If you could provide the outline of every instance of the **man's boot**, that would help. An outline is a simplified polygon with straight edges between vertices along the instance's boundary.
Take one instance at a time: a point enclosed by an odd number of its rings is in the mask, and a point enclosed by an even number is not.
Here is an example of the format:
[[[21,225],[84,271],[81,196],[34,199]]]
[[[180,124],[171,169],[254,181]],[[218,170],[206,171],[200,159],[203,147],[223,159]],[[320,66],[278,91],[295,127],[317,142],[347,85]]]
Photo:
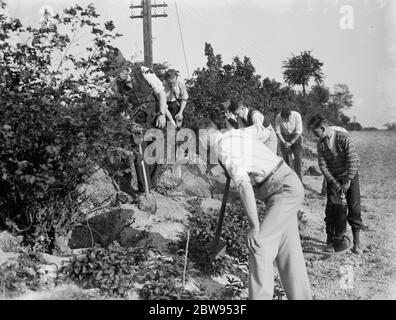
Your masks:
[[[352,230],[353,236],[353,247],[352,252],[356,254],[361,254],[362,252],[360,241],[360,230]]]
[[[326,246],[325,251],[328,252],[334,252],[333,237],[331,234],[327,234]]]
[[[334,251],[337,252],[342,251],[348,248],[349,244],[347,240],[342,236],[340,237],[334,237],[334,241],[333,243],[334,247]]]

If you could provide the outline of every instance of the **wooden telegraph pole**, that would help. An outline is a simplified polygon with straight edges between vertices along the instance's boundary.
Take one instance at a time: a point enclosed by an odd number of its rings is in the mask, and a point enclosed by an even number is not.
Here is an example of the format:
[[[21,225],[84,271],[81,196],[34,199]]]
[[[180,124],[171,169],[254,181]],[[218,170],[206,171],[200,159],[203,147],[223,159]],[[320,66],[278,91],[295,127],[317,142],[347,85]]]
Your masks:
[[[152,38],[152,18],[161,17],[166,17],[168,16],[165,12],[161,14],[155,14],[157,13],[152,14],[152,8],[157,8],[162,7],[164,8],[168,6],[166,3],[160,4],[151,4],[151,0],[141,0],[141,5],[131,5],[132,12],[131,19],[142,18],[143,20],[143,31],[144,53],[144,65],[150,68],[153,68],[153,61]],[[140,15],[134,15],[132,10],[138,8],[142,9]]]

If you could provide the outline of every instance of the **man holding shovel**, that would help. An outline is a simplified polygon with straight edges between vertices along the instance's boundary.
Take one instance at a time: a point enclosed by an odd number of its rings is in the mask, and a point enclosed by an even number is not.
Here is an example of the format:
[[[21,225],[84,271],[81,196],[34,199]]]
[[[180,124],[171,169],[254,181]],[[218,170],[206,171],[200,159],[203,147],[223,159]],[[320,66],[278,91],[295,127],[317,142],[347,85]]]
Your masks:
[[[125,113],[128,118],[132,113],[131,120],[140,125],[143,131],[155,127],[162,129],[166,126],[166,114],[167,110],[165,90],[161,81],[154,73],[151,69],[141,65],[131,63],[126,60],[119,49],[113,48],[108,52],[107,57],[103,71],[108,75],[113,78],[113,89],[115,96],[124,98],[123,100],[128,107]],[[161,165],[157,163],[143,165],[142,154],[145,148],[152,142],[143,141],[142,136],[138,135],[134,137],[134,142],[133,149],[139,147],[139,156],[135,157],[134,163],[138,182],[138,191],[144,192],[157,186],[157,180],[161,169]]]
[[[274,288],[274,262],[276,261],[284,289],[288,299],[312,299],[310,287],[300,241],[297,222],[297,211],[304,198],[304,189],[298,177],[282,160],[260,141],[267,139],[270,132],[262,126],[255,125],[241,129],[232,129],[224,133],[220,132],[214,123],[208,119],[202,119],[196,125],[196,130],[199,134],[200,150],[205,150],[209,147],[223,165],[237,187],[250,224],[250,229],[247,234],[247,245],[250,251],[249,266],[249,299],[259,300],[272,299]],[[266,208],[261,223],[259,220],[256,203],[256,197],[266,203]]]
[[[319,139],[317,146],[319,166],[327,182],[327,201],[325,213],[326,230],[327,236],[327,250],[341,251],[346,248],[348,244],[344,237],[346,230],[346,221],[350,224],[353,236],[353,247],[352,251],[357,254],[361,253],[360,240],[360,232],[364,227],[361,216],[359,177],[358,171],[360,164],[359,157],[356,148],[348,135],[342,132],[334,130],[330,127],[326,119],[320,116],[315,116],[309,121],[309,126],[313,132]],[[344,206],[344,210],[340,209]]]

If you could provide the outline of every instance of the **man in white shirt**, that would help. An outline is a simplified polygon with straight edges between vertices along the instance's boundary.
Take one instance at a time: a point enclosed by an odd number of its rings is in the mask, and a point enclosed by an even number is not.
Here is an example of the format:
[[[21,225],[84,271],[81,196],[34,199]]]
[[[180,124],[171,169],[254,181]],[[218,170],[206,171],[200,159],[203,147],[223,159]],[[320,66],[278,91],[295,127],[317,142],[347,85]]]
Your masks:
[[[231,101],[228,110],[235,116],[237,120],[236,125],[232,126],[236,129],[239,129],[248,127],[253,125],[264,126],[270,133],[269,137],[265,142],[265,144],[272,152],[277,153],[277,137],[273,128],[271,124],[268,120],[264,121],[264,115],[256,109],[252,108],[248,108],[244,103],[242,99],[235,99]],[[228,125],[232,123],[228,121]]]
[[[199,131],[199,140],[201,148],[209,147],[223,164],[228,173],[237,187],[251,227],[247,234],[247,244],[250,252],[249,265],[249,299],[259,300],[272,299],[274,287],[274,262],[276,261],[280,276],[288,299],[312,299],[310,287],[300,241],[297,222],[297,211],[302,203],[304,196],[304,189],[297,175],[285,164],[283,160],[268,149],[261,141],[268,138],[269,132],[263,126],[253,126],[242,129],[231,129],[222,134],[213,122],[207,119],[203,119],[196,124],[196,128],[205,129]],[[256,197],[266,202],[266,208],[261,224],[259,221],[256,203]]]
[[[302,182],[302,158],[303,154],[302,141],[302,136],[303,128],[301,116],[297,111],[292,111],[289,107],[285,107],[276,117],[275,122],[275,131],[281,143],[281,149],[283,157],[287,164],[293,168],[299,177]],[[294,161],[295,162],[291,163],[291,158],[292,154],[294,157]]]
[[[164,84],[167,100],[168,108],[170,112],[178,127],[180,127],[182,123],[183,117],[183,113],[185,109],[188,98],[188,93],[184,82],[179,76],[177,71],[173,69],[169,69],[165,74],[164,79]]]

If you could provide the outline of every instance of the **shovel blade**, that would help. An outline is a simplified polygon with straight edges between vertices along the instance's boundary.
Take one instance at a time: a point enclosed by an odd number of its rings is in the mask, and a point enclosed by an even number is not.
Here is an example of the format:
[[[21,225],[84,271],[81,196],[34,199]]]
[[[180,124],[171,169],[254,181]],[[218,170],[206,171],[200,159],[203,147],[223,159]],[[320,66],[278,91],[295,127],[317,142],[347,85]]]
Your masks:
[[[153,195],[149,194],[142,197],[141,196],[139,208],[146,213],[154,215],[157,211],[157,204],[156,199]]]
[[[211,262],[212,261],[218,258],[225,256],[226,250],[226,242],[220,240],[217,242],[212,242],[207,245],[206,248],[208,251]]]

